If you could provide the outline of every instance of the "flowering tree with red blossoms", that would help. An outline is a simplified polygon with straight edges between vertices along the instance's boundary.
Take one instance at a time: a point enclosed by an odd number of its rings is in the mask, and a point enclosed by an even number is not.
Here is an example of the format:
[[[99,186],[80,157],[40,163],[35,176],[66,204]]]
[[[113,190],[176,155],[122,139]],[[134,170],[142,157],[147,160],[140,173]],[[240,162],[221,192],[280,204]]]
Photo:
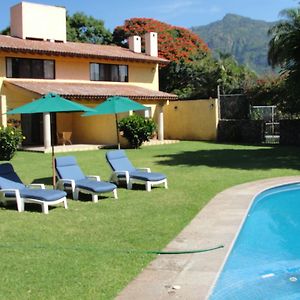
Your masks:
[[[113,33],[113,42],[119,45],[127,45],[127,40],[129,36],[138,35],[142,37],[142,42],[144,45],[143,35],[148,32],[158,32],[158,48],[159,56],[175,62],[181,60],[190,61],[195,56],[202,54],[202,55],[209,52],[209,48],[200,37],[187,29],[171,25],[149,18],[132,18],[125,21],[124,25],[116,27]]]

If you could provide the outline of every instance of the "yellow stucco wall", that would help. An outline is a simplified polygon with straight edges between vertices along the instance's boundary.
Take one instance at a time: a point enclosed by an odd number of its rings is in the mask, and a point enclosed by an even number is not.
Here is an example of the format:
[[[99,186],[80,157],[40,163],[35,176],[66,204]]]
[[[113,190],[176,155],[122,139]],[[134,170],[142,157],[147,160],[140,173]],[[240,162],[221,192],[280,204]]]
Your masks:
[[[108,81],[102,82],[108,84],[132,84],[154,90],[159,90],[158,77],[158,65],[153,63],[141,63],[122,61],[118,61],[98,59],[61,57],[57,57],[42,55],[16,54],[17,53],[9,53],[0,53],[0,78],[6,76],[5,57],[20,57],[25,58],[46,59],[55,60],[55,80],[88,81],[90,82],[90,72],[89,67],[90,63],[97,63],[120,64],[128,65],[128,83],[106,82]]]
[[[165,138],[168,139],[191,140],[216,140],[218,117],[218,104],[217,99],[210,99],[208,100],[200,100],[178,101],[173,101],[164,107],[165,131]]]

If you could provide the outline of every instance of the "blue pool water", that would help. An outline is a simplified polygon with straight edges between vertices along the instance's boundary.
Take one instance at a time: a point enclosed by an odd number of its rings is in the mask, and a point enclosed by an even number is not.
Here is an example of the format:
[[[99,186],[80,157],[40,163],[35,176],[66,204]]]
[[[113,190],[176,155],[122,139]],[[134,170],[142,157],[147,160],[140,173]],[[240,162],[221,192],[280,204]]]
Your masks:
[[[292,184],[270,189],[262,193],[256,197],[230,254],[226,262],[210,298],[210,300],[266,300],[270,299],[295,300],[300,300],[300,184]]]

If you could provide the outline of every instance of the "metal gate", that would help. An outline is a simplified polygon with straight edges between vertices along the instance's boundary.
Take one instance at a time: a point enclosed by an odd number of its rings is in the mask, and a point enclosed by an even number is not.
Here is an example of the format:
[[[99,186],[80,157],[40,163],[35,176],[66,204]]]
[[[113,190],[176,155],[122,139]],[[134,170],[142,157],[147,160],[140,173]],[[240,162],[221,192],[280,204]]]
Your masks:
[[[251,109],[251,119],[259,120],[263,120],[265,123],[264,129],[265,143],[270,144],[279,143],[280,132],[279,131],[279,118],[277,114],[276,106],[252,106]]]

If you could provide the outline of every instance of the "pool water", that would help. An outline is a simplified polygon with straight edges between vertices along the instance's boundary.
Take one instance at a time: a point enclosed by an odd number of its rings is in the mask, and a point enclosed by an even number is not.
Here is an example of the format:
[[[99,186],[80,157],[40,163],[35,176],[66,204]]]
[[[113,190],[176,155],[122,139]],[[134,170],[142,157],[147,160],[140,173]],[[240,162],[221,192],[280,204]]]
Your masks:
[[[213,290],[210,300],[222,299],[223,300],[258,300],[279,299],[286,300],[295,299],[300,300],[300,184],[290,184],[266,190],[255,198],[252,206],[249,211],[244,223]]]

